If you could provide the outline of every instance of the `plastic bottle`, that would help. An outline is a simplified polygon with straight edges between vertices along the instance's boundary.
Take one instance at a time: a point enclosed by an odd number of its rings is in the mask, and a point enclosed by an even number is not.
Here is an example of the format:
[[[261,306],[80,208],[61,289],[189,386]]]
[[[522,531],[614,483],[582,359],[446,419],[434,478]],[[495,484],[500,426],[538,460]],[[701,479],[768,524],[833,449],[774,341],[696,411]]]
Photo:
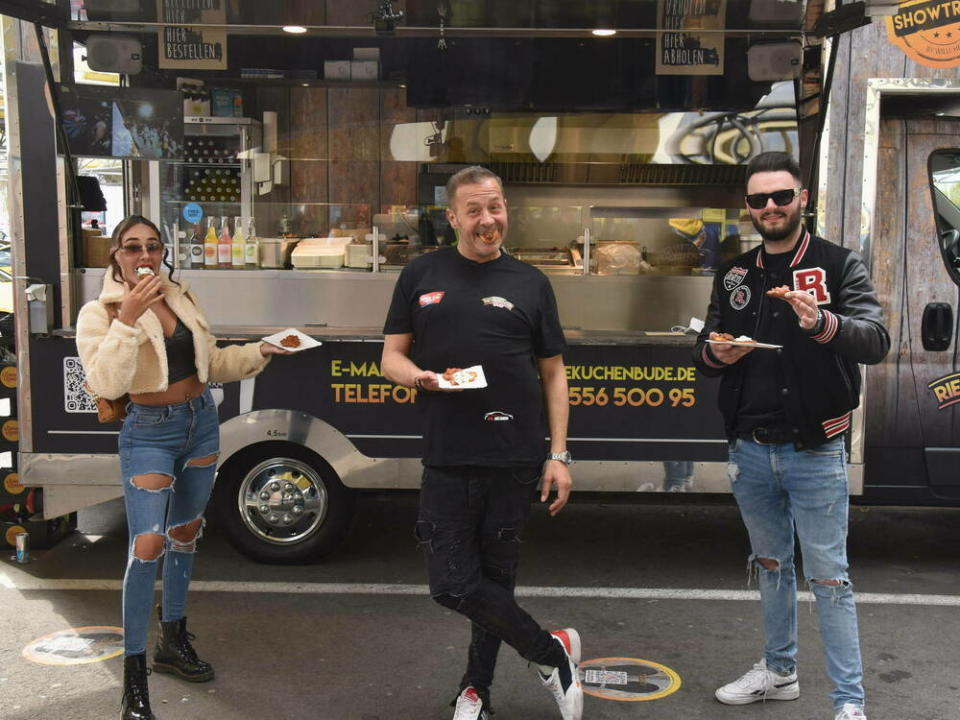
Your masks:
[[[234,231],[232,249],[232,267],[235,269],[244,269],[246,261],[246,234],[243,227],[243,218],[240,216],[236,216],[234,222]]]
[[[218,247],[218,265],[220,269],[228,269],[232,268],[232,240],[229,229],[229,223],[227,215],[221,218],[221,226]]]
[[[204,238],[204,269],[214,269],[218,267],[218,240],[215,217],[209,215],[206,235]]]
[[[245,253],[246,269],[254,269],[260,267],[259,240],[256,234],[255,222],[253,217],[249,217],[248,223],[245,247]]]

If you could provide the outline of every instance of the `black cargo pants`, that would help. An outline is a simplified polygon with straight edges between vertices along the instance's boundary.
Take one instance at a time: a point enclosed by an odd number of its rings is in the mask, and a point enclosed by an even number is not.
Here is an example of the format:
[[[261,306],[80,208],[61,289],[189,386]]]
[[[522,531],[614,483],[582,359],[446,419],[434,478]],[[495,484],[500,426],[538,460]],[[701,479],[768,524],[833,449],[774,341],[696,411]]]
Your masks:
[[[514,591],[522,532],[528,517],[541,470],[540,466],[519,468],[459,466],[455,467],[424,467],[416,535],[426,552],[430,592],[434,601],[471,619],[472,630],[467,669],[460,688],[471,685],[481,691],[491,686],[501,640],[511,646],[524,658],[537,664],[555,665],[563,659],[558,657],[558,644],[515,602]]]

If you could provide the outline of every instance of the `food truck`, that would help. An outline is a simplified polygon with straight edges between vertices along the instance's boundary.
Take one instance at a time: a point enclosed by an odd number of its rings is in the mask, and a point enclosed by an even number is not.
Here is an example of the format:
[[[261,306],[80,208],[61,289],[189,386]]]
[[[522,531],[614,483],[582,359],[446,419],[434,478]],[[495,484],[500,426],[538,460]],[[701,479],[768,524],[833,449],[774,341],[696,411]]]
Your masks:
[[[807,223],[817,234],[861,252],[871,270],[894,342],[886,362],[866,369],[862,403],[851,420],[850,491],[862,503],[955,504],[960,498],[960,439],[957,305],[960,282],[960,45],[951,50],[932,30],[954,27],[902,6],[870,2],[841,6],[769,0],[648,1],[609,3],[517,2],[213,2],[73,0],[6,16],[6,96],[15,287],[20,481],[42,491],[44,517],[54,517],[122,495],[116,451],[118,425],[99,425],[76,352],[74,326],[80,306],[100,294],[113,219],[138,211],[161,227],[175,279],[190,286],[223,343],[242,342],[297,328],[320,345],[273,361],[258,377],[214,388],[221,420],[221,448],[214,506],[232,543],[252,558],[269,562],[308,561],[332,550],[349,527],[357,491],[417,489],[422,439],[416,390],[388,383],[381,371],[382,324],[398,273],[410,259],[457,242],[444,214],[446,179],[460,167],[480,163],[501,176],[511,212],[506,252],[545,271],[554,288],[569,345],[570,448],[577,491],[646,498],[659,493],[727,493],[726,440],[716,404],[716,383],[695,373],[690,356],[718,263],[761,242],[743,208],[744,165],[758,152],[781,149],[798,157],[812,196]],[[89,161],[114,162],[122,181],[110,192]]]

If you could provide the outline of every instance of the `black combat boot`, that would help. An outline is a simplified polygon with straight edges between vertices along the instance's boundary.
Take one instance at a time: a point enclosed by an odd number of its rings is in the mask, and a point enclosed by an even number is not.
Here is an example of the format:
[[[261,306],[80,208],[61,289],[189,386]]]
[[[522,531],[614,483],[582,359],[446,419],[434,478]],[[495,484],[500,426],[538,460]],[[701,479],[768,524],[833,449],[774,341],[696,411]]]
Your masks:
[[[150,709],[147,681],[149,671],[146,666],[146,653],[124,656],[124,670],[121,720],[157,720]]]
[[[191,682],[204,682],[212,680],[215,674],[212,666],[198,657],[190,641],[196,638],[186,630],[186,617],[174,621],[164,622],[160,616],[158,641],[154,653],[153,669],[158,672],[169,673]]]

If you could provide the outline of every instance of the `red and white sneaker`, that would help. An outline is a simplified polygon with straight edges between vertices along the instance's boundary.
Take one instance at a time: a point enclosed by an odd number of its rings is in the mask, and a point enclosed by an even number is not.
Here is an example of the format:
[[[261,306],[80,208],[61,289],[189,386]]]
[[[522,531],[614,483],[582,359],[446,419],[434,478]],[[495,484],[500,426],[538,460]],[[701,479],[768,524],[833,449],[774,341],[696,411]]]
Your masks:
[[[555,698],[560,709],[563,720],[581,720],[583,709],[583,693],[577,667],[581,657],[581,641],[578,632],[571,628],[555,631],[550,633],[562,647],[568,664],[564,667],[554,668],[550,675],[546,676],[538,670],[538,674],[543,684]]]
[[[462,690],[455,702],[455,709],[453,720],[489,720],[489,716],[487,712],[483,707],[483,701],[476,689],[472,686],[468,686]]]

